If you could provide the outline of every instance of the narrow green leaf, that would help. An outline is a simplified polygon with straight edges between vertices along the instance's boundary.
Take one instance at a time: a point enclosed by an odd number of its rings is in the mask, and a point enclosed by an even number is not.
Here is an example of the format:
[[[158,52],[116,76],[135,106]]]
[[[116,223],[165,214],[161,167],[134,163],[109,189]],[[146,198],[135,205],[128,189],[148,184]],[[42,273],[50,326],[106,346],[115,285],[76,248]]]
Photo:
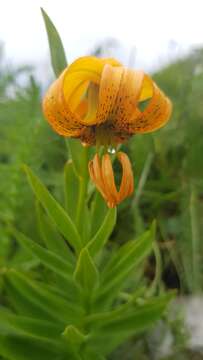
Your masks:
[[[109,320],[106,316],[94,325],[92,325],[94,330],[93,335],[91,339],[91,346],[96,349],[100,349],[101,353],[104,355],[108,354],[119,345],[125,341],[131,336],[147,330],[150,327],[161,317],[167,306],[172,297],[171,294],[169,294],[156,299],[150,300],[144,304],[133,309],[126,314],[120,315],[111,319],[111,315],[109,312]]]
[[[87,247],[91,255],[93,256],[99,252],[105,244],[111,234],[116,223],[117,212],[116,208],[112,208],[114,209],[109,209],[105,218],[104,219],[103,223],[92,240],[88,243]]]
[[[31,302],[19,292],[19,290],[14,287],[13,286],[8,279],[6,279],[4,285],[6,294],[7,294],[9,304],[17,313],[22,314],[29,317],[34,317],[51,321],[53,321],[52,317],[50,320],[50,316],[45,312],[36,304],[32,302]]]
[[[81,227],[83,242],[83,246],[86,246],[90,240],[91,223],[90,222],[90,212],[87,204],[85,202],[84,207],[84,209],[82,215],[82,229]]]
[[[98,191],[96,191],[91,205],[91,235],[92,237],[96,234],[104,220],[105,217],[107,213],[107,208],[106,204],[104,200]]]
[[[43,359],[56,360],[64,360],[68,358],[68,354],[65,347],[59,346],[55,341],[47,339],[42,339],[36,336],[30,336],[11,334],[5,335],[0,333],[0,354],[5,358],[11,360],[28,360],[26,359],[35,360]]]
[[[81,252],[79,257],[78,260],[74,276],[76,281],[81,287],[83,289],[88,292],[94,289],[98,283],[98,272],[88,251],[85,247]]]
[[[63,329],[63,326],[49,321],[37,319],[29,317],[25,317],[21,315],[17,315],[13,313],[6,308],[0,306],[0,332],[5,334],[14,333],[18,334],[23,334],[29,336],[36,336],[42,338],[46,338],[56,340],[56,341],[60,339],[61,333]]]
[[[90,218],[89,210],[86,201],[87,184],[86,180],[81,177],[79,178],[74,169],[72,160],[69,160],[66,164],[64,170],[65,199],[65,206],[68,213],[72,220],[76,225],[79,232],[81,236],[83,245],[85,245],[89,241],[90,233],[90,226],[91,226],[89,218]]]
[[[66,357],[59,357],[59,354],[61,354],[61,348],[57,346],[52,340],[43,340],[37,337],[31,336],[30,337],[21,335],[9,334],[11,335],[4,335],[0,334],[0,354],[5,358],[11,360],[28,360],[26,359],[34,360],[45,359],[54,360],[59,359],[64,360]],[[64,352],[65,354],[65,349]]]
[[[38,201],[37,202],[36,207],[38,223],[40,236],[41,236],[42,240],[48,249],[57,254],[61,257],[67,261],[69,261],[74,264],[75,260],[73,252],[72,252],[63,238],[57,230],[56,226],[54,224],[51,220],[52,219],[48,218]]]
[[[43,284],[33,280],[21,273],[14,270],[10,270],[5,273],[5,286],[6,290],[10,295],[9,299],[13,304],[20,312],[29,316],[34,316],[45,319],[55,321],[60,324],[73,324],[80,319],[83,313],[82,309],[74,303],[64,299],[65,298],[60,297],[43,286]]]
[[[81,360],[84,358],[80,356],[80,350],[81,346],[86,340],[87,336],[86,336],[76,327],[72,325],[68,325],[70,326],[67,326],[62,334],[63,338],[64,339],[68,349],[71,354],[71,359],[76,360]]]
[[[64,170],[64,177],[65,207],[69,215],[73,222],[75,222],[76,221],[77,207],[79,196],[79,179],[74,170],[72,160],[69,160],[66,164]]]
[[[52,67],[56,77],[58,77],[63,70],[67,67],[67,62],[66,58],[65,53],[61,39],[57,30],[53,23],[45,11],[41,8],[41,10],[45,25],[47,33],[50,51]]]
[[[72,325],[70,325],[66,327],[62,335],[68,342],[69,343],[73,346],[80,346],[86,340],[86,336],[84,334],[83,335],[79,329]]]
[[[28,180],[36,196],[42,205],[45,209],[52,220],[56,225],[59,230],[62,234],[69,242],[77,252],[81,249],[81,240],[77,230],[74,224],[68,215],[58,202],[56,201],[46,188],[37,177],[33,173],[29,167],[25,166],[24,167]]]
[[[88,157],[89,149],[86,147],[82,146],[79,140],[70,138],[69,140],[68,138],[67,144],[73,163],[74,169],[76,173],[79,177],[87,177],[88,171],[88,165],[87,167],[88,161]]]
[[[129,242],[124,245],[115,253],[107,264],[101,276],[101,281],[100,288],[98,296],[98,303],[101,305],[113,299],[124,285],[126,280],[131,273],[150,252],[152,249],[153,240],[154,228],[151,228],[151,230],[147,231],[141,236],[137,239]]]
[[[16,239],[20,244],[23,247],[29,252],[36,257],[48,268],[67,279],[70,279],[71,275],[73,271],[73,266],[67,260],[66,262],[60,257],[52,252],[48,250],[47,250],[38,244],[33,241],[22,233],[16,230],[17,229],[12,229],[12,233],[15,235]]]
[[[21,248],[20,247],[9,261],[9,266],[25,271],[31,271],[29,270],[36,268],[38,265],[39,267],[40,262],[37,258],[33,258],[33,256],[28,252]]]

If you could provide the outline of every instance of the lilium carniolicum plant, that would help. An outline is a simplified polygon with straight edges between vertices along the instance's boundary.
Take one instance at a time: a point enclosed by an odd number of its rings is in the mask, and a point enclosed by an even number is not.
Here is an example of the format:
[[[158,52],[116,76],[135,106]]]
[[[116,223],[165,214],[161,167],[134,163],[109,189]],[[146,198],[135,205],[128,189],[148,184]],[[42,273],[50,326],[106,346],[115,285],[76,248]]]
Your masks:
[[[43,108],[45,116],[53,128],[57,133],[66,137],[79,138],[84,145],[97,145],[97,151],[99,146],[104,146],[106,149],[111,146],[115,147],[129,139],[133,134],[152,132],[162,127],[170,118],[172,106],[170,101],[149,76],[142,71],[133,70],[122,66],[116,59],[101,59],[92,56],[79,58],[63,71],[59,77],[49,88],[43,100]],[[113,169],[110,156],[107,151],[100,160],[98,152],[89,163],[89,172],[91,178],[107,203],[108,207],[114,207],[127,197],[132,194],[134,186],[133,174],[130,161],[127,155],[120,151],[116,154],[123,171],[120,187],[118,192],[115,182]],[[149,99],[147,106],[142,112],[139,108],[139,103]]]

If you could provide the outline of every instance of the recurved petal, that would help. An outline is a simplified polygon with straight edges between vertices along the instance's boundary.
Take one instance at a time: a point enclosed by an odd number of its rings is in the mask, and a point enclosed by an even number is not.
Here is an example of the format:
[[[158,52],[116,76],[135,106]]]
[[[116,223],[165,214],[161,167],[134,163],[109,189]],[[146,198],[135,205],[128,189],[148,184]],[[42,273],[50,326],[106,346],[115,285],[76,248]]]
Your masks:
[[[71,64],[69,67],[65,77],[64,76],[63,89],[64,97],[69,106],[72,111],[78,106],[82,98],[87,95],[89,91],[89,87],[95,84],[99,86],[103,69],[106,64],[110,64],[113,66],[120,66],[120,63],[114,59],[100,59],[95,57],[89,56],[91,57],[84,57],[80,58]],[[87,125],[91,125],[96,124],[96,110],[93,117],[92,110],[90,116],[88,110],[88,114],[83,118],[81,118],[81,123]],[[90,108],[92,101],[89,101]],[[97,90],[95,86],[95,94]],[[97,97],[97,103],[98,101],[98,94]]]
[[[145,74],[143,79],[141,93],[139,99],[139,101],[144,101],[152,97],[153,93],[152,79],[148,76]]]
[[[144,76],[144,73],[141,71],[137,71],[129,69],[123,67],[123,71],[118,91],[116,99],[114,106],[110,115],[110,119],[112,119],[113,125],[117,128],[125,130],[127,124],[132,115],[135,110],[141,94]]]
[[[115,183],[113,170],[110,157],[109,154],[105,154],[102,159],[102,174],[105,190],[105,192],[107,196],[108,202],[108,206],[111,207],[115,207],[118,201],[118,191],[117,191]]]
[[[119,202],[123,201],[126,197],[128,197],[133,193],[134,187],[134,178],[132,169],[130,161],[128,157],[125,153],[121,152],[120,151],[117,155],[120,162],[122,166],[122,169],[123,173],[120,188],[118,195],[118,200]]]
[[[170,117],[172,110],[172,104],[168,97],[160,90],[156,84],[152,80],[151,85],[152,83],[153,94],[151,99],[146,109],[142,112],[137,108],[130,122],[129,131],[133,133],[145,133],[154,131],[160,128],[166,124]]]
[[[106,201],[108,201],[108,198],[106,194],[102,173],[100,161],[98,154],[95,154],[94,159],[89,162],[89,173],[92,180],[99,191]]]
[[[85,115],[82,119],[82,123],[89,126],[97,123],[96,116],[98,106],[99,98],[99,87],[98,85],[91,82],[88,89],[87,95],[86,99],[87,98],[88,107],[87,111]]]
[[[123,74],[123,67],[114,67],[110,65],[106,64],[103,70],[100,83],[99,94],[99,103],[96,115],[96,120],[98,125],[99,124],[105,122],[106,120],[110,118],[110,114],[113,112],[116,100],[120,85],[122,76]]]
[[[79,58],[75,61],[69,66],[69,71],[70,73],[79,71],[92,72],[90,73],[94,72],[97,76],[101,76],[101,74],[103,70],[104,65],[107,64],[114,66],[121,66],[121,63],[116,60],[117,59],[111,58],[99,58],[92,56],[85,56]]]
[[[58,79],[52,84],[46,93],[43,100],[43,110],[45,117],[48,121],[55,131],[61,135],[68,136],[80,136],[84,129],[84,126],[80,123],[80,119],[78,115],[70,110],[65,101],[63,93],[63,82],[67,72],[67,69],[65,69]]]
[[[122,116],[123,111],[126,116],[116,117],[113,126],[115,132],[131,135],[137,133],[145,133],[154,131],[165,125],[165,123],[169,120],[171,113],[172,109],[172,105],[170,101],[162,91],[158,87],[152,80],[149,76],[145,75],[141,78],[140,75],[140,82],[135,82],[140,85],[136,87],[139,94],[138,99],[136,98],[135,106],[133,106],[133,100],[129,105],[128,96],[126,99],[127,103],[125,106],[125,94],[128,94],[128,89],[123,87],[123,99],[125,111],[121,107],[118,111]],[[149,99],[150,98],[149,102],[147,106],[144,111],[141,111],[138,106],[138,102]],[[126,85],[131,83],[130,81],[126,81]],[[131,78],[132,82],[135,85],[133,78]],[[131,89],[133,90],[133,84],[132,87]]]

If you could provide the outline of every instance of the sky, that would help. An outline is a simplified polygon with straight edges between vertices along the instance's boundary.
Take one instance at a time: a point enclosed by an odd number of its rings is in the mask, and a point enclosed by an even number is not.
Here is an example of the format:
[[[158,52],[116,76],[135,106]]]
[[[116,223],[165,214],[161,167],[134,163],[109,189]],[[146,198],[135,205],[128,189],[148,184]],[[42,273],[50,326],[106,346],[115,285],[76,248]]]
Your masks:
[[[31,63],[46,68],[48,59],[48,45],[45,30],[40,11],[40,7],[44,8],[55,24],[62,38],[69,63],[77,57],[89,54],[96,44],[108,38],[113,38],[120,42],[119,52],[115,50],[115,55],[119,56],[126,65],[130,56],[134,54],[135,67],[142,68],[149,70],[167,62],[193,48],[203,46],[203,26],[202,22],[203,10],[203,0],[147,0],[143,1],[131,0],[46,0],[0,0],[0,41],[3,42],[7,59],[14,63]]]

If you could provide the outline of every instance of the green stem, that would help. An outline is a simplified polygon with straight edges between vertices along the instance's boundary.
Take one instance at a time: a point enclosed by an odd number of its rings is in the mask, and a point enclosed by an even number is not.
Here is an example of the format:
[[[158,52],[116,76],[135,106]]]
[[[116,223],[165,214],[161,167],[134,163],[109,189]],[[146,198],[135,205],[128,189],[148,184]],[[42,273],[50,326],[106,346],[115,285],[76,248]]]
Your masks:
[[[143,190],[145,186],[146,181],[150,171],[152,163],[154,156],[152,153],[149,153],[147,157],[141,174],[138,185],[137,189],[135,193],[135,197],[133,198],[132,205],[133,209],[137,204],[138,206],[139,200],[140,198]]]
[[[76,225],[79,233],[83,232],[82,231],[83,217],[85,202],[86,197],[88,180],[86,176],[80,178],[79,198],[78,203],[76,217]]]

